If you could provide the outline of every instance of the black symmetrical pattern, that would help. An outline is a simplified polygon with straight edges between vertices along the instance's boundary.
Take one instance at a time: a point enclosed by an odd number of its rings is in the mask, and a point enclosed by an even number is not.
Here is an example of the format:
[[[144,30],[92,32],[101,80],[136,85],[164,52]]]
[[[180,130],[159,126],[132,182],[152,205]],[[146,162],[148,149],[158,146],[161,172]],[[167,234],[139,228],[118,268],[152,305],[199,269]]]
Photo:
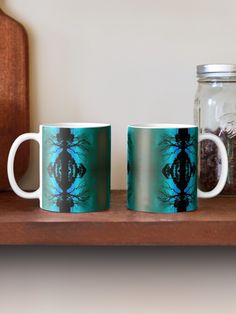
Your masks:
[[[187,129],[179,129],[177,134],[173,137],[167,137],[160,143],[162,151],[170,158],[174,153],[174,160],[170,163],[166,163],[162,169],[162,172],[166,179],[171,179],[171,182],[167,184],[166,183],[161,192],[162,192],[161,201],[167,202],[175,207],[178,212],[186,211],[191,199],[195,197],[196,190],[195,181],[190,185],[191,178],[195,177],[196,171],[196,160],[191,161],[189,154],[193,155],[194,159],[196,159],[194,152],[197,142],[195,136],[191,136]]]
[[[71,129],[64,128],[60,128],[56,136],[50,137],[49,144],[51,148],[53,160],[48,166],[48,172],[51,179],[53,188],[50,191],[51,199],[59,209],[60,212],[70,212],[73,207],[79,204],[83,204],[89,198],[89,194],[85,187],[85,185],[81,179],[85,176],[87,170],[85,166],[81,161],[81,156],[85,156],[90,144],[86,138],[72,134]]]

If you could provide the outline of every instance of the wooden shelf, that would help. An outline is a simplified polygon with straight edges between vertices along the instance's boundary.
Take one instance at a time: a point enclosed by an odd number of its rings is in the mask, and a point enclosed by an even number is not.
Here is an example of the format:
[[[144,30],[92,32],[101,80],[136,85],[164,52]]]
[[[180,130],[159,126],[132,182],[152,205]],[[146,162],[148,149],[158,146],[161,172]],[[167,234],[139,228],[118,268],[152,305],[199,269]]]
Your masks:
[[[236,245],[236,198],[217,198],[199,201],[199,210],[189,213],[167,214],[154,214],[130,211],[126,209],[126,191],[113,191],[112,194],[111,210],[97,213],[68,214],[48,212],[40,209],[37,200],[28,200],[22,199],[10,192],[0,193],[0,244],[23,245]]]

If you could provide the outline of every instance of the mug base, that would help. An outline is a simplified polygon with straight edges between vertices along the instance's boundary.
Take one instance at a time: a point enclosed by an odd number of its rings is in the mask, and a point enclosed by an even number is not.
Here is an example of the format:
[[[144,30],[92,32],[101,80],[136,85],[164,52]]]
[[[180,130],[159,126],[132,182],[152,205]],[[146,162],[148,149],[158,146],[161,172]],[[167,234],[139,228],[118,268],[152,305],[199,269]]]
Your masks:
[[[59,214],[78,214],[89,213],[93,213],[107,211],[109,210],[109,207],[104,208],[100,209],[84,209],[84,208],[80,210],[66,211],[61,211],[49,209],[41,207],[40,208],[41,210],[52,213]]]
[[[153,214],[172,214],[189,213],[197,210],[199,208],[188,209],[190,210],[184,211],[179,211],[171,209],[159,210],[148,209],[138,208],[140,209],[128,207],[127,206],[128,210],[133,211],[146,213]]]

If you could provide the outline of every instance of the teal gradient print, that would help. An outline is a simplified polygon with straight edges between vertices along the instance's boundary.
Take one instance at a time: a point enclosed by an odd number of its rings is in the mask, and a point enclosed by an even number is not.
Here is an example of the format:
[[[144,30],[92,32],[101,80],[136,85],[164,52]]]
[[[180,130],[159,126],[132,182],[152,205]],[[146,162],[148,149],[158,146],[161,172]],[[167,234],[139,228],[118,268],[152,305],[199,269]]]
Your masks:
[[[43,143],[42,152],[42,208],[56,212],[69,212],[73,213],[80,212],[97,211],[109,208],[110,202],[110,126],[87,128],[64,128],[48,127],[44,126],[42,130],[42,139]]]
[[[128,132],[128,208],[131,209],[152,212],[171,213],[185,211],[191,211],[197,209],[197,159],[198,137],[198,131],[197,127],[185,128],[180,129],[176,128],[141,128],[129,127]]]

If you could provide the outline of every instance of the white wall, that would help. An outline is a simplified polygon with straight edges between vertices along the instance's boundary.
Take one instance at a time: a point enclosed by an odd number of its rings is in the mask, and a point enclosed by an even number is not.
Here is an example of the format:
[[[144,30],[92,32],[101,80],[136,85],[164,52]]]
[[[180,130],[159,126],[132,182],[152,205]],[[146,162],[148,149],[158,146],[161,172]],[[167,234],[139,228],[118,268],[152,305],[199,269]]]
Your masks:
[[[83,0],[0,0],[4,9],[26,26],[30,40],[31,70],[31,130],[37,132],[39,123],[70,121],[91,121],[110,122],[113,127],[113,188],[125,188],[126,148],[126,125],[133,122],[192,122],[192,111],[195,86],[195,64],[214,62],[236,62],[236,43],[235,39],[236,19],[236,1],[198,0]],[[80,313],[85,314],[129,314],[158,313],[162,314],[221,313],[236,313],[235,295],[236,281],[236,256],[234,250],[169,249],[110,249],[64,250],[58,249],[30,250],[22,249],[13,250],[1,249],[0,270],[1,313],[8,314],[66,314]],[[35,186],[37,181],[36,152],[34,148],[30,168],[24,180],[24,186],[29,187]]]
[[[4,9],[24,24],[29,34],[31,63],[31,129],[37,132],[39,123],[50,122],[93,121],[110,122],[113,128],[112,135],[113,144],[112,153],[112,188],[124,188],[126,184],[126,128],[128,123],[137,122],[176,122],[187,123],[192,122],[193,99],[195,90],[195,64],[214,62],[235,62],[236,46],[234,38],[236,22],[235,15],[236,1],[200,0],[196,1],[184,0],[175,1],[161,0],[28,0],[0,0]],[[31,166],[23,184],[28,187],[35,186],[37,173],[35,156],[32,156]]]

